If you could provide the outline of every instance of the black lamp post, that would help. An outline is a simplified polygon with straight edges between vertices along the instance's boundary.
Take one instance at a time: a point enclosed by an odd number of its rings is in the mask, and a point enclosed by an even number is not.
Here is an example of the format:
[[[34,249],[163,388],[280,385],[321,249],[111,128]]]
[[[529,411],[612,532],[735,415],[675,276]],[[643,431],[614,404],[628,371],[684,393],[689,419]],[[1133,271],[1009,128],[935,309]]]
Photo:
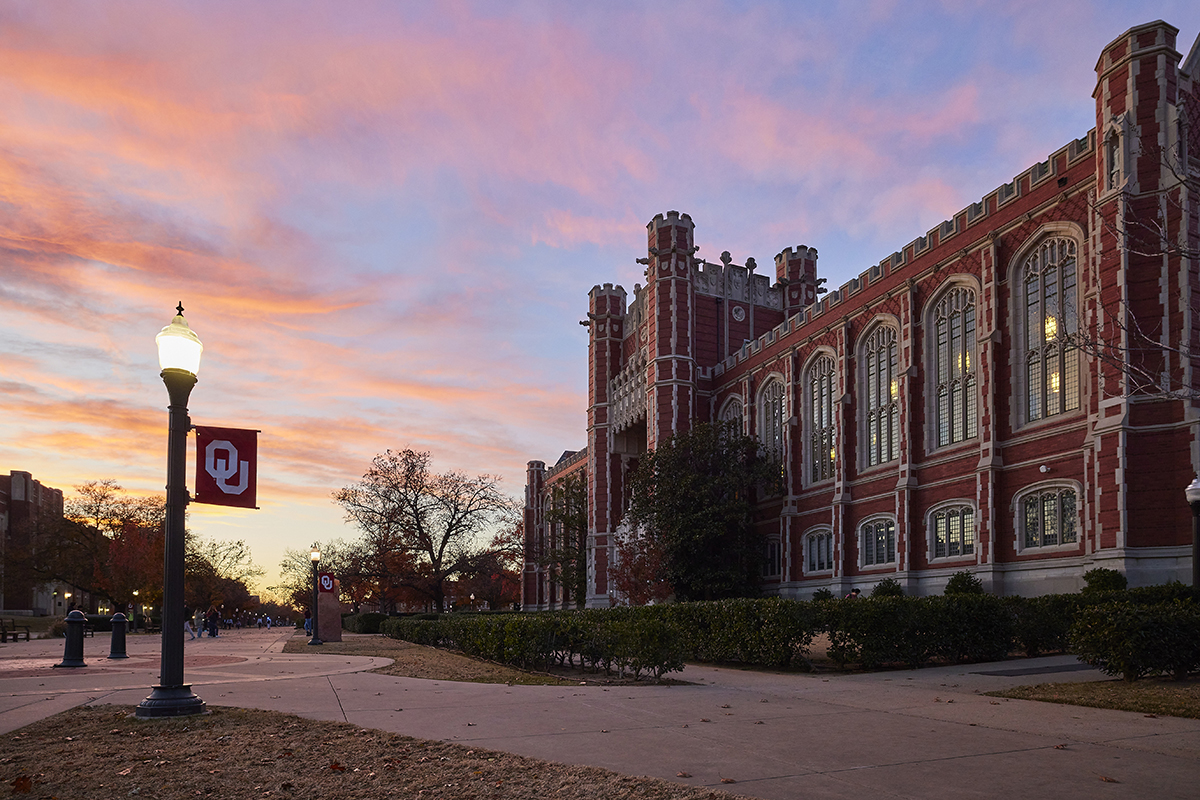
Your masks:
[[[318,565],[320,558],[320,551],[314,544],[310,556],[313,566],[313,584],[312,637],[308,645],[322,645],[323,641],[319,637],[318,627],[319,613],[319,582]]]
[[[1200,587],[1200,475],[1185,490],[1186,497],[1193,513],[1192,540],[1192,587]]]
[[[160,682],[136,709],[135,716],[142,718],[169,717],[204,713],[206,704],[184,682],[183,602],[185,514],[189,497],[186,485],[187,435],[191,426],[186,403],[196,382],[203,345],[183,317],[183,306],[179,304],[175,318],[156,336],[162,377],[169,394],[169,428],[167,460],[166,512]]]

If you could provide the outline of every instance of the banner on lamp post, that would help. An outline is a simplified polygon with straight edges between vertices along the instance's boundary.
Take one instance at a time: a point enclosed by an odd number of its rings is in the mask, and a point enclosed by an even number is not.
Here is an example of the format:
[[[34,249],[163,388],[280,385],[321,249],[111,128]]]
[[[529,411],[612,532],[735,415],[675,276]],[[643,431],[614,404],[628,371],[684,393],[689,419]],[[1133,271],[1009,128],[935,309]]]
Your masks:
[[[256,509],[257,449],[257,430],[196,426],[197,444],[196,493],[194,502]]]
[[[321,572],[318,577],[318,586],[320,592],[334,592],[335,588],[335,581],[333,576],[331,573]]]

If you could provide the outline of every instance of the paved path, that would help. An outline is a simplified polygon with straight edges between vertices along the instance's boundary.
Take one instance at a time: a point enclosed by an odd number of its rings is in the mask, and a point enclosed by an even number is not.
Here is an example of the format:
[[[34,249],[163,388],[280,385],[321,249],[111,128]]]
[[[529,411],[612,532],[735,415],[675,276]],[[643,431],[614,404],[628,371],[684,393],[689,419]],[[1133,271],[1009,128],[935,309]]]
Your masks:
[[[1064,655],[1023,661],[859,675],[779,675],[704,666],[689,666],[682,675],[692,686],[536,687],[454,683],[392,677],[366,672],[387,660],[347,656],[280,653],[291,632],[249,630],[186,643],[186,677],[207,704],[269,709],[565,762],[600,766],[629,775],[648,775],[766,798],[1013,798],[1193,798],[1200,794],[1200,721],[985,697],[980,692],[1033,682],[1091,680],[1104,677]],[[85,639],[86,669],[49,669],[62,658],[62,640],[0,645],[0,733],[83,703],[137,704],[157,679],[158,637],[130,637],[128,662],[107,662],[108,638]]]

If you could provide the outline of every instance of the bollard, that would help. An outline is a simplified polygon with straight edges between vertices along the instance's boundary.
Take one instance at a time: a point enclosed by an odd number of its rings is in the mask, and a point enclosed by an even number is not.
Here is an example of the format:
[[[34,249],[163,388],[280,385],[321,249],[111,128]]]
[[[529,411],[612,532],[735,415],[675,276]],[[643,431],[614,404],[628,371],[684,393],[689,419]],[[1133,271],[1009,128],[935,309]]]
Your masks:
[[[84,627],[86,623],[85,615],[80,610],[73,610],[66,617],[67,629],[64,656],[63,661],[53,667],[85,667],[86,664],[83,659],[83,649]]]
[[[109,659],[123,659],[128,658],[126,651],[126,628],[127,620],[123,613],[117,612],[112,618],[112,633]]]

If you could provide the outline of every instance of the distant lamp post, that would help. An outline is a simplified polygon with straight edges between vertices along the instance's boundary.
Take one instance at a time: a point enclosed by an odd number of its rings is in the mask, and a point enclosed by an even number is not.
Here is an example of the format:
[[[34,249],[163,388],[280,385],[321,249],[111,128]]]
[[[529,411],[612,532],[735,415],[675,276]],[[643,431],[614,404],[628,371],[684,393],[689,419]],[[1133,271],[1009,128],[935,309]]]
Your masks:
[[[1193,536],[1192,551],[1192,581],[1193,587],[1200,587],[1200,476],[1198,476],[1185,490],[1186,497],[1193,513],[1193,521],[1192,532]]]
[[[137,618],[140,611],[140,606],[138,597],[139,595],[139,590],[134,589],[132,593],[134,598],[131,619],[132,629],[135,633],[137,629]]]
[[[470,596],[471,606],[471,610],[475,612],[475,594],[471,592]]]
[[[184,662],[183,615],[185,511],[189,498],[186,482],[187,435],[191,427],[187,404],[192,389],[196,383],[203,346],[199,338],[188,326],[180,303],[175,317],[156,337],[162,378],[169,394],[169,426],[167,458],[166,512],[160,682],[136,709],[135,715],[140,718],[169,717],[204,713],[206,704],[184,682]]]
[[[313,567],[313,598],[312,621],[312,637],[308,645],[322,645],[323,641],[319,638],[318,627],[319,612],[318,608],[319,604],[319,581],[318,566],[321,554],[318,548],[313,546],[310,556]]]

